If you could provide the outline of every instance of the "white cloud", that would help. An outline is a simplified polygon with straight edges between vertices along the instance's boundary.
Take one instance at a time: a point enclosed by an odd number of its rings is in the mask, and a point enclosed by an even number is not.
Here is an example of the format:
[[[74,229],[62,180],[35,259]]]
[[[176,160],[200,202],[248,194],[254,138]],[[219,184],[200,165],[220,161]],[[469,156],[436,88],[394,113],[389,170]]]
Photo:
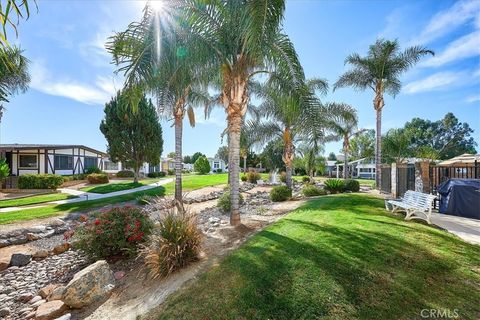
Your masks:
[[[428,91],[437,90],[453,84],[460,80],[464,76],[464,72],[439,72],[427,77],[427,78],[411,82],[404,87],[405,94],[411,94]]]
[[[31,64],[31,82],[30,86],[34,89],[50,95],[65,97],[87,104],[103,104],[109,100],[111,96],[115,94],[115,90],[114,79],[112,78],[98,76],[94,84],[94,85],[82,83],[67,78],[60,80],[55,80],[42,62],[37,62]]]
[[[471,103],[480,102],[480,95],[474,95],[467,97],[465,100],[466,102]]]
[[[466,35],[450,43],[443,52],[427,60],[420,65],[424,66],[434,67],[443,65],[449,62],[480,55],[480,30]]]
[[[212,110],[211,115],[207,118],[205,118],[204,109],[202,108],[196,108],[194,112],[195,114],[195,118],[196,124],[208,125],[212,125],[223,128],[226,128],[227,124],[225,117],[226,117],[224,111],[220,108]]]
[[[424,30],[416,37],[410,41],[410,45],[417,44],[426,44],[451,32],[457,28],[473,20],[477,29],[480,24],[479,16],[480,8],[480,1],[476,0],[469,0],[467,1],[459,1],[449,8],[436,14],[432,17]]]

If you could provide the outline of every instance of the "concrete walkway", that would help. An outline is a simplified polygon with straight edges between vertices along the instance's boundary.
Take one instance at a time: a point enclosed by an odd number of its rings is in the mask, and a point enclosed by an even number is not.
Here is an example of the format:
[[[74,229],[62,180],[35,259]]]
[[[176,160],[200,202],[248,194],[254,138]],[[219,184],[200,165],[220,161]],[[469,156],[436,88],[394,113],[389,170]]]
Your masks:
[[[89,200],[94,200],[108,198],[124,195],[136,192],[148,190],[174,181],[173,177],[166,179],[162,179],[157,182],[143,186],[137,188],[113,192],[105,194],[92,193],[79,190],[66,188],[61,188],[57,190],[63,193],[79,197],[77,198],[67,199],[43,203],[38,205],[15,207],[1,208],[0,213],[5,212],[9,212],[27,209],[38,208],[46,207],[46,206],[54,204],[59,204],[74,203],[81,202]]]
[[[480,245],[480,220],[472,219],[450,215],[436,213],[432,213],[431,218],[431,222],[436,225],[446,230],[451,233],[456,235],[467,242]]]

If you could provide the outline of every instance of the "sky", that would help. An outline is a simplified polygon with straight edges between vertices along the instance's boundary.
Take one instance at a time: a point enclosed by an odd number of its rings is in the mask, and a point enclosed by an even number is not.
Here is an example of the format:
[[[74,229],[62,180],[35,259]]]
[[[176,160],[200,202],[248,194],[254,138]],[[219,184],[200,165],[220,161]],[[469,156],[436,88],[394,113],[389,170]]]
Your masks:
[[[480,1],[456,1],[438,0],[398,1],[362,0],[351,1],[329,0],[289,0],[286,7],[284,28],[294,44],[307,76],[326,78],[331,86],[348,67],[343,65],[345,57],[354,52],[365,55],[369,47],[377,38],[397,39],[403,48],[413,45],[421,45],[435,51],[435,56],[425,58],[415,67],[402,76],[403,89],[397,97],[386,96],[381,131],[402,126],[414,117],[439,121],[448,112],[453,112],[462,122],[466,122],[475,130],[474,137],[480,144]],[[20,46],[30,61],[31,84],[28,92],[11,97],[1,124],[0,143],[79,144],[106,151],[106,142],[98,127],[103,117],[104,105],[116,91],[122,87],[122,76],[114,73],[115,67],[111,62],[111,57],[105,49],[105,43],[114,32],[123,31],[129,23],[140,18],[145,1],[82,1],[38,0],[38,13],[33,13],[29,20],[20,22],[18,40],[10,33],[10,41]],[[209,119],[204,119],[202,110],[198,110],[196,128],[190,128],[185,121],[184,134],[184,155],[199,151],[213,157],[222,143],[221,136],[227,124],[223,109],[216,109]],[[358,92],[345,87],[320,98],[325,102],[342,102],[350,104],[358,110],[360,128],[375,128],[375,115],[372,104],[373,92]],[[174,136],[171,122],[163,119],[164,155],[174,150]],[[341,143],[328,143],[325,148],[325,155],[331,152],[340,153]]]

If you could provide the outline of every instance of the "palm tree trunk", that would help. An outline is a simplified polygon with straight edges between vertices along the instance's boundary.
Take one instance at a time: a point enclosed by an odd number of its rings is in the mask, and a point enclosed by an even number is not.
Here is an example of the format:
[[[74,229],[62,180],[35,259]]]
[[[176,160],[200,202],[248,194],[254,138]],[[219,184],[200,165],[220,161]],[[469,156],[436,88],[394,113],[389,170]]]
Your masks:
[[[380,108],[376,108],[376,133],[375,154],[375,174],[376,188],[381,191],[381,158],[382,160],[381,153],[381,115],[382,109]]]
[[[182,117],[177,116],[175,119],[175,198],[177,205],[179,209],[183,202],[182,195],[182,141],[183,121]]]
[[[239,225],[241,222],[239,208],[239,199],[240,195],[239,186],[240,145],[240,140],[242,120],[242,115],[238,113],[231,113],[228,117],[229,153],[229,169],[230,199],[231,207],[230,224],[234,226]]]
[[[345,149],[344,151],[344,158],[345,156],[344,163],[344,168],[343,177],[344,179],[348,179],[348,153]]]
[[[292,187],[292,164],[290,163],[291,164],[286,164],[286,183],[287,187],[291,189]]]

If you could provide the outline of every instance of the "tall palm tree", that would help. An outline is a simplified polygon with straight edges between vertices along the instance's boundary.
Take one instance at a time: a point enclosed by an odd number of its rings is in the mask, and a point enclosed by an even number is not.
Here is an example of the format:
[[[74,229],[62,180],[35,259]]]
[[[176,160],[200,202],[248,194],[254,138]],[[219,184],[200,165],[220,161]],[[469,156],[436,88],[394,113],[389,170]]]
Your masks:
[[[362,130],[358,130],[358,120],[357,111],[351,106],[347,104],[341,103],[328,103],[327,108],[333,116],[329,123],[329,129],[337,139],[343,140],[343,147],[342,149],[345,157],[344,161],[344,165],[343,178],[348,180],[348,161],[350,146],[350,139],[364,131]]]
[[[292,175],[293,163],[295,156],[295,147],[296,143],[306,136],[307,128],[306,123],[312,123],[308,120],[322,113],[322,107],[319,101],[315,96],[313,90],[320,87],[324,92],[328,86],[324,80],[318,79],[309,80],[302,88],[290,88],[289,91],[285,84],[279,83],[283,90],[279,90],[278,81],[283,82],[278,78],[271,78],[271,80],[263,85],[256,84],[255,92],[263,101],[258,108],[260,114],[266,118],[266,121],[254,121],[250,122],[250,136],[256,141],[262,144],[276,139],[281,138],[283,142],[284,150],[282,158],[286,167],[286,183],[289,188],[292,188]],[[321,126],[320,122],[312,125]]]
[[[17,47],[0,47],[0,124],[2,120],[4,109],[3,103],[9,103],[8,97],[20,92],[24,92],[28,89],[28,85],[30,81],[30,77],[28,71],[28,59],[22,55],[23,51]]]
[[[193,53],[189,47],[189,39],[187,34],[175,24],[165,25],[159,23],[159,12],[147,4],[144,11],[144,16],[141,22],[130,24],[126,31],[117,33],[112,37],[107,45],[107,49],[113,54],[114,62],[121,67],[117,70],[126,74],[126,86],[140,87],[156,96],[158,103],[158,111],[164,118],[173,120],[175,131],[175,199],[178,206],[182,208],[182,145],[183,119],[187,114],[191,127],[195,126],[195,116],[193,107],[210,102],[208,94],[199,81],[200,77],[193,63]],[[172,20],[178,13],[178,7],[171,6],[168,12]]]
[[[231,207],[230,224],[235,225],[240,224],[239,205],[239,184],[240,136],[242,124],[248,108],[249,94],[249,81],[255,74],[281,70],[284,75],[296,83],[300,83],[304,79],[303,71],[292,43],[281,27],[285,9],[285,0],[185,0],[185,19],[189,24],[191,31],[202,45],[196,48],[196,55],[201,61],[200,65],[216,71],[215,76],[209,79],[212,84],[217,84],[220,92],[220,102],[224,107],[227,115],[229,152],[229,177],[231,192]]]
[[[426,55],[434,55],[434,52],[423,47],[417,46],[410,47],[401,52],[398,40],[391,41],[380,39],[370,46],[366,57],[362,57],[356,53],[351,54],[346,58],[345,63],[351,65],[352,69],[344,73],[334,85],[334,90],[341,87],[345,87],[349,86],[362,91],[369,89],[373,90],[375,94],[373,102],[373,106],[376,113],[376,134],[375,153],[376,175],[376,186],[380,189],[381,173],[380,167],[382,158],[381,155],[381,120],[382,110],[385,104],[384,99],[384,93],[396,96],[401,90],[401,86],[400,76],[409,69],[419,62],[420,58]]]
[[[0,5],[0,21],[2,29],[0,35],[0,45],[4,47],[8,46],[7,35],[7,25],[11,27],[14,31],[16,35],[18,35],[17,28],[18,23],[19,25],[20,18],[28,19],[30,15],[30,4],[33,2],[38,11],[36,0],[6,0],[4,4],[3,1]]]

